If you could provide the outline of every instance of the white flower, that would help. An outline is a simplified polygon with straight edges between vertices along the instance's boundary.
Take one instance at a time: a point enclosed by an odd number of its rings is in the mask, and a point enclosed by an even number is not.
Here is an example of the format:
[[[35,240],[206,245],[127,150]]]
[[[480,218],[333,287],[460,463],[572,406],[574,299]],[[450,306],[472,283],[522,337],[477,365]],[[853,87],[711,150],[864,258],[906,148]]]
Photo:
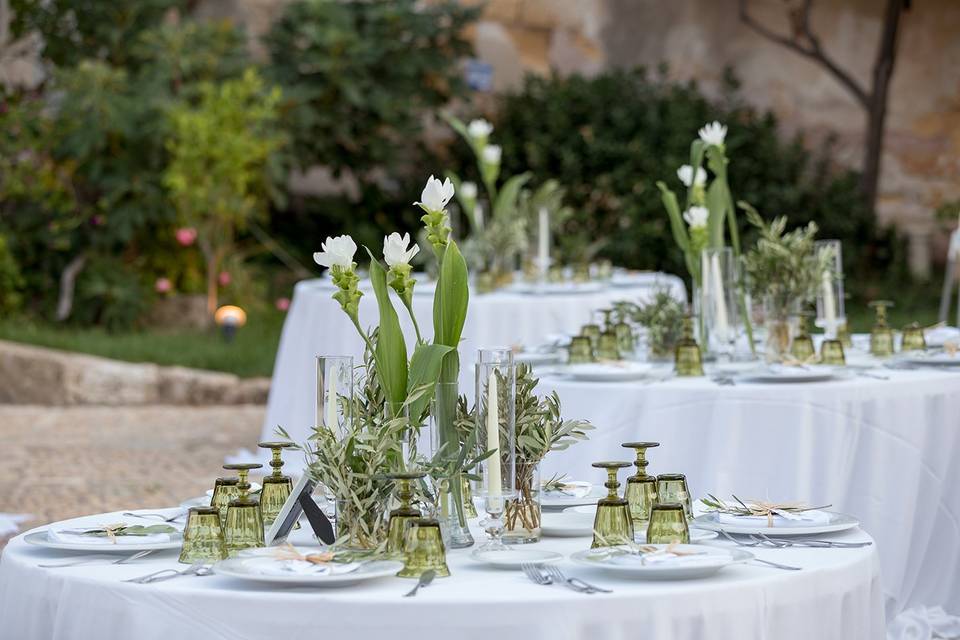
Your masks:
[[[708,123],[699,130],[699,136],[702,141],[708,145],[713,146],[723,146],[728,127],[720,124],[717,120],[712,123]]]
[[[420,247],[415,244],[411,249],[407,249],[410,243],[410,237],[409,233],[405,233],[402,237],[396,231],[389,236],[384,238],[383,253],[385,261],[390,267],[409,264],[410,260],[419,252]]]
[[[476,200],[478,193],[478,189],[477,185],[473,182],[469,181],[461,182],[460,192],[463,197],[468,200]]]
[[[419,205],[430,211],[438,212],[443,211],[453,196],[455,191],[453,183],[447,177],[442,184],[440,180],[431,175],[426,184],[422,192],[420,202],[415,202],[414,205]]]
[[[323,251],[314,253],[314,259],[317,264],[324,267],[330,267],[337,266],[348,269],[352,267],[354,254],[357,250],[357,246],[353,239],[348,235],[343,235],[335,238],[328,237],[321,247]]]
[[[691,187],[692,185],[691,177],[693,173],[693,168],[689,165],[682,165],[677,171],[677,176],[686,187]],[[705,171],[702,167],[698,167],[695,182],[696,186],[700,187],[705,185],[707,176]]]
[[[493,125],[484,119],[474,119],[468,125],[467,130],[470,137],[476,139],[485,139],[493,132]]]
[[[487,145],[482,152],[482,158],[485,163],[492,165],[499,165],[501,160],[502,150],[500,146],[496,145]]]
[[[709,215],[709,211],[706,207],[698,206],[692,206],[683,214],[683,218],[691,228],[702,228],[707,226]]]

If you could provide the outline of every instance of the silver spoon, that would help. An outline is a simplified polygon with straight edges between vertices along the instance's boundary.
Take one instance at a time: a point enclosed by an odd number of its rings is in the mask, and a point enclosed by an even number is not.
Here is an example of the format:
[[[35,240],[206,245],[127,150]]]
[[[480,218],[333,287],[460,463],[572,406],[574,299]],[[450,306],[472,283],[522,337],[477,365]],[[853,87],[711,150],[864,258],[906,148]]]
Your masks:
[[[420,588],[428,586],[432,582],[436,575],[436,571],[429,569],[422,573],[416,585],[408,592],[403,597],[410,597],[415,596]]]

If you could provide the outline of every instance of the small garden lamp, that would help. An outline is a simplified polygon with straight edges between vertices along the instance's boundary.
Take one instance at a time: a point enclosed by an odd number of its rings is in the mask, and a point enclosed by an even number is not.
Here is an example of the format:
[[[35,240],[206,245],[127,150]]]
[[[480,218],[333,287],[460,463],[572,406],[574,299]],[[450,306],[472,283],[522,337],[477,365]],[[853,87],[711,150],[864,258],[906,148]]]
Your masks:
[[[246,313],[242,308],[232,305],[225,305],[220,307],[216,310],[214,318],[215,322],[220,328],[225,341],[232,342],[238,328],[242,327],[246,322],[247,317]]]

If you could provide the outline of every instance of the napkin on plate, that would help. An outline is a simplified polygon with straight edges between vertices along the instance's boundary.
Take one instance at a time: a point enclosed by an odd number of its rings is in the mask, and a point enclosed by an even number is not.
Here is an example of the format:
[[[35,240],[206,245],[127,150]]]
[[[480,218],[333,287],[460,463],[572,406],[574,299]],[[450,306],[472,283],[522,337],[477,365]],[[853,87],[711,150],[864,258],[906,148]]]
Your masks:
[[[108,546],[115,545],[119,546],[137,544],[157,544],[171,541],[171,533],[157,533],[144,535],[118,536],[113,537],[93,535],[83,535],[81,532],[106,526],[101,523],[79,527],[75,525],[67,527],[48,527],[47,532],[48,541],[69,544],[88,544]],[[172,526],[176,526],[172,523],[166,523]]]
[[[276,549],[268,548],[252,550],[243,554],[244,558],[243,563],[246,568],[253,572],[263,575],[282,576],[301,575],[338,575],[352,572],[358,568],[360,563],[356,562],[346,563],[333,562],[315,563],[303,560],[276,557]],[[298,552],[305,555],[312,551],[299,549]]]
[[[946,342],[951,341],[956,342],[960,342],[960,329],[949,326],[941,326],[935,328],[929,329],[924,332],[926,341],[929,346],[936,347],[941,346]]]
[[[545,490],[544,494],[553,497],[570,497],[581,498],[587,496],[592,491],[592,483],[583,481],[564,481],[562,490]]]
[[[616,555],[611,557],[610,562],[616,564],[632,566],[674,566],[681,567],[696,566],[711,566],[728,561],[728,557],[718,553],[685,555],[677,555],[663,551],[647,553],[641,555],[631,554]]]
[[[824,511],[816,510],[811,510],[798,513],[783,511],[776,513],[773,517],[773,527],[800,526],[811,524],[828,524],[830,520],[830,514]],[[717,513],[717,519],[719,523],[733,525],[744,525],[769,526],[768,516],[763,515],[753,516],[735,515],[724,513]]]

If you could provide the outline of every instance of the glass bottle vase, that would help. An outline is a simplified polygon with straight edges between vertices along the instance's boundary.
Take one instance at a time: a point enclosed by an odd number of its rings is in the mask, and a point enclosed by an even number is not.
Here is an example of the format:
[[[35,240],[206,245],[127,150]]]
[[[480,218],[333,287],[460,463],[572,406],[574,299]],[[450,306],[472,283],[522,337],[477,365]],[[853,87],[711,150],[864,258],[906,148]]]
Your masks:
[[[516,496],[507,502],[504,519],[505,523],[503,538],[504,543],[521,544],[539,542],[541,535],[541,492],[539,463],[517,458],[515,463],[516,467]]]

